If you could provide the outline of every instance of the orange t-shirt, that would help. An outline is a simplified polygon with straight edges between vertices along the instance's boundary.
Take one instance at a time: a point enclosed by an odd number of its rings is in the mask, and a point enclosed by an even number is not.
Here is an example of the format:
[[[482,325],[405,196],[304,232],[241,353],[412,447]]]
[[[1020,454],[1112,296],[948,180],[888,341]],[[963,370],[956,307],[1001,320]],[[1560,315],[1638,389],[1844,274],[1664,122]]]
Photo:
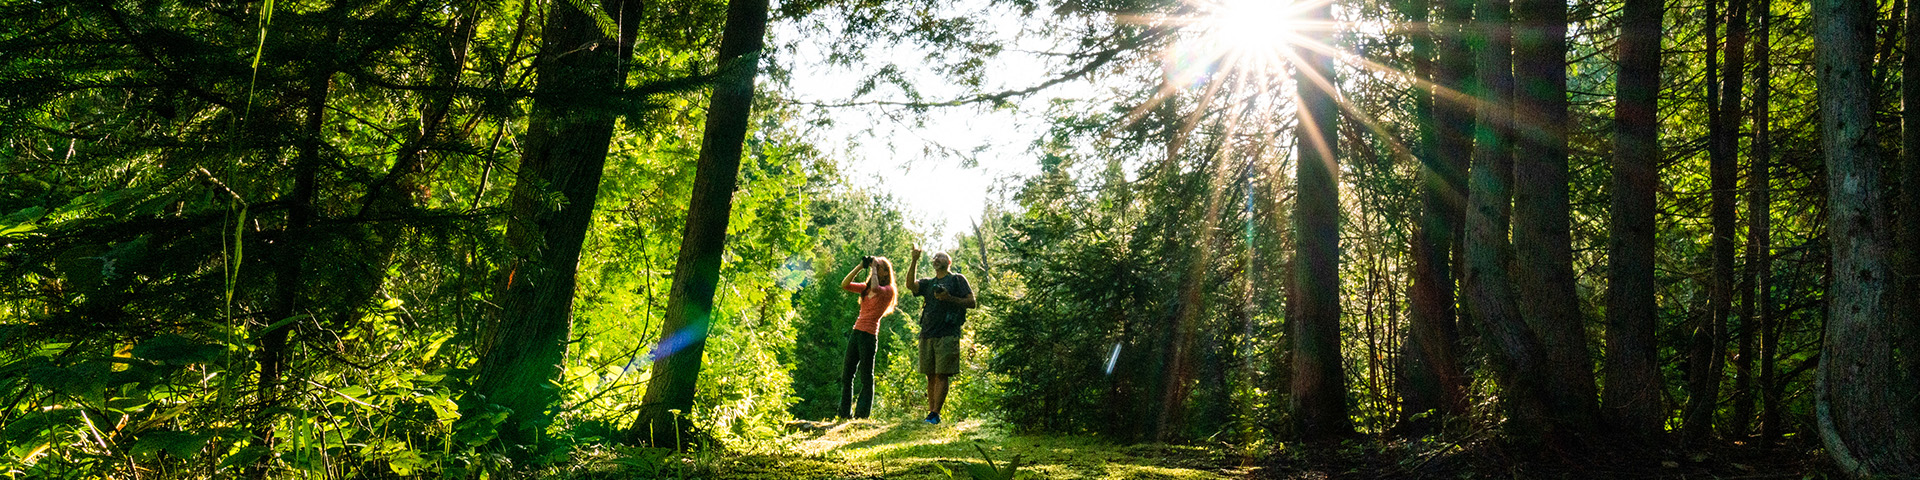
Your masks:
[[[860,303],[860,309],[855,322],[854,329],[877,335],[879,319],[886,313],[885,309],[892,303],[895,293],[895,288],[891,286],[876,286],[868,290],[865,283],[850,283],[845,288],[848,292],[859,293],[866,289],[866,294],[862,296]]]

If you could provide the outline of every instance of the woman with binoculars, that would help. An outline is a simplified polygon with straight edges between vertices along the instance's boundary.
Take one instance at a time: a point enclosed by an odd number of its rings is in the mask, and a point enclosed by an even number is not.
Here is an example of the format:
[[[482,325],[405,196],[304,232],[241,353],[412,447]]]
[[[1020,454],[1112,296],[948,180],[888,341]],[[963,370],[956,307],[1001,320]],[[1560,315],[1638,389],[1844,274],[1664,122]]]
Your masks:
[[[848,335],[849,340],[843,367],[838,415],[844,418],[866,418],[870,416],[874,394],[874,362],[876,353],[879,319],[891,312],[896,304],[896,291],[893,280],[893,270],[890,262],[886,257],[865,256],[859,266],[850,271],[840,284],[842,289],[859,295],[860,307],[852,329]],[[867,270],[865,283],[853,281],[863,270]],[[860,383],[857,396],[853,388],[856,375]]]

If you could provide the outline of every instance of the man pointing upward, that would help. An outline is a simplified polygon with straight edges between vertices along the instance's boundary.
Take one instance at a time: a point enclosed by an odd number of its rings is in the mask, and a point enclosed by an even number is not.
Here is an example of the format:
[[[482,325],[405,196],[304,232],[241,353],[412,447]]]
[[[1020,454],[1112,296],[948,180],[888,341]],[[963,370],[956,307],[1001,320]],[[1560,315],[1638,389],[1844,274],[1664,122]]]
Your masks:
[[[929,414],[924,418],[928,424],[937,424],[951,383],[951,376],[958,373],[960,340],[968,309],[978,307],[966,277],[950,271],[952,259],[946,252],[936,252],[931,259],[936,275],[931,278],[917,278],[917,269],[923,250],[916,246],[912,252],[906,276],[915,280],[905,284],[912,295],[924,298],[923,307],[919,322],[919,370],[928,377],[928,400]]]

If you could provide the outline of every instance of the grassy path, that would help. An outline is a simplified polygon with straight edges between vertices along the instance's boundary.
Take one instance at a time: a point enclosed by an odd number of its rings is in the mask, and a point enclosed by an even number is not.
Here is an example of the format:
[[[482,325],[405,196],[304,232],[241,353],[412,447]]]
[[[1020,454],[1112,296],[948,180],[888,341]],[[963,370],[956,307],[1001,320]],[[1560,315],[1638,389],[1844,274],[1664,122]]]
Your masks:
[[[716,473],[728,478],[805,478],[968,479],[968,463],[984,468],[983,450],[1001,469],[1016,459],[1020,465],[1016,479],[1213,479],[1242,477],[1253,471],[1244,462],[1205,448],[1161,445],[1117,445],[1086,437],[1047,435],[1014,435],[997,423],[965,421],[935,426],[916,421],[858,421],[840,422],[796,422],[789,425],[795,432],[786,439],[792,450],[790,454],[739,457]]]
[[[1009,479],[1004,475],[970,475],[988,465],[982,453],[1001,468],[1018,461],[1017,479],[1195,479],[1255,478],[1325,480],[1504,478],[1580,479],[1597,478],[1699,478],[1788,479],[1839,476],[1809,445],[1693,451],[1632,449],[1541,452],[1529,462],[1520,453],[1474,438],[1346,442],[1314,448],[1283,449],[1264,459],[1242,456],[1227,448],[1152,444],[1120,445],[1088,436],[1013,434],[1007,426],[995,422],[965,421],[935,426],[916,421],[861,421],[788,423],[786,437],[757,453],[704,450],[681,454],[665,449],[619,447],[592,451],[561,468],[535,477],[559,480],[664,479]]]

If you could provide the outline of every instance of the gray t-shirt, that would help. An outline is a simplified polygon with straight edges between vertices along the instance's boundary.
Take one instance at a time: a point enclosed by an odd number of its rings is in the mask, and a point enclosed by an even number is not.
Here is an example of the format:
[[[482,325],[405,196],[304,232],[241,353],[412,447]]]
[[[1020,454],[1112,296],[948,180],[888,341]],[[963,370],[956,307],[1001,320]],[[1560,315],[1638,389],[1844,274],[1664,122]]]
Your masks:
[[[914,295],[923,297],[923,307],[919,322],[920,330],[919,338],[934,338],[961,335],[962,327],[966,320],[966,308],[957,303],[937,300],[933,296],[933,286],[938,285],[944,286],[948,295],[960,297],[972,296],[972,292],[966,278],[959,273],[950,273],[947,277],[918,279]]]

